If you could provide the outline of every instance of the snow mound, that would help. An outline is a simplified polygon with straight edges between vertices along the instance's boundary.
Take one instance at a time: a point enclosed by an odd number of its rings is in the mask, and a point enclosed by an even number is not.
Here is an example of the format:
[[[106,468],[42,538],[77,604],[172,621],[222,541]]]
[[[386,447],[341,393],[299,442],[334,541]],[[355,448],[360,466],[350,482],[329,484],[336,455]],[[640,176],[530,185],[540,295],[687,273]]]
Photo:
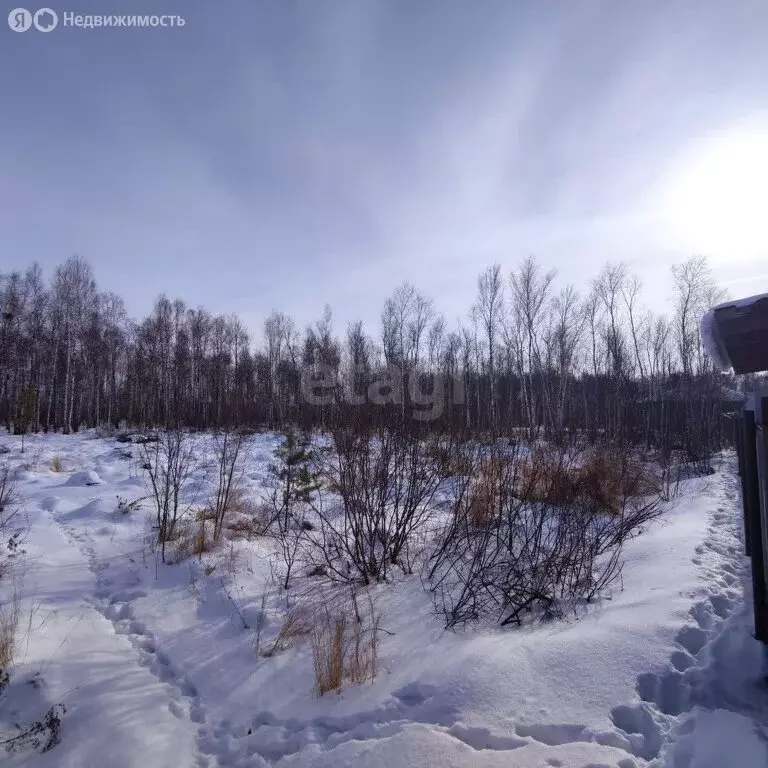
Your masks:
[[[103,483],[102,479],[100,477],[95,471],[89,470],[85,471],[80,471],[73,473],[65,483],[66,486],[72,486],[77,487],[99,485]]]

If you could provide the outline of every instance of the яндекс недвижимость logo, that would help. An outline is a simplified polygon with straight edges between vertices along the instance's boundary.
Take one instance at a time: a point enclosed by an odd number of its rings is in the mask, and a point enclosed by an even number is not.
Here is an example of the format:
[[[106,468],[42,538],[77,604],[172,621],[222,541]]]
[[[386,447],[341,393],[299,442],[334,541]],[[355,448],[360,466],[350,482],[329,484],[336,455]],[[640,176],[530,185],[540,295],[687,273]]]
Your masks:
[[[34,14],[25,8],[17,8],[10,11],[8,17],[8,22],[9,26],[13,31],[20,32],[24,32],[28,30],[33,26],[40,32],[49,32],[55,29],[58,23],[58,15],[53,9],[45,7],[37,10]]]

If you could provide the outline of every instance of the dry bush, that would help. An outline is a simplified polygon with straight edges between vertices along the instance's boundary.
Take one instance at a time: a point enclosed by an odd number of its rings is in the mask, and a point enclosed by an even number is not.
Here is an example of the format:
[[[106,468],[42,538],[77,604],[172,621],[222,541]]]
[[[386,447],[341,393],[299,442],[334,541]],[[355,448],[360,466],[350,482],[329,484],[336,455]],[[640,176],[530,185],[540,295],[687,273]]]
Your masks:
[[[238,574],[249,570],[249,564],[245,553],[242,548],[235,546],[234,542],[230,541],[228,546],[222,547],[211,541],[210,543],[211,547],[217,546],[214,565],[220,572],[230,574],[233,578]]]
[[[216,514],[215,510],[211,509],[210,507],[206,507],[199,510],[195,513],[195,519],[199,522],[209,522],[215,520]]]
[[[522,460],[515,494],[522,500],[533,502],[544,502],[552,504],[562,504],[572,501],[579,495],[577,470],[571,457],[564,452],[537,445],[532,451],[530,456]]]
[[[380,631],[380,615],[376,610],[370,595],[367,610],[361,611],[356,592],[353,587],[348,601],[332,610],[327,604],[316,616],[312,629],[311,640],[316,693],[320,696],[330,691],[338,691],[346,680],[358,684],[374,679],[377,673],[378,635]]]
[[[17,633],[20,617],[20,594],[15,590],[12,597],[6,603],[0,603],[0,694],[8,684],[15,654]]]
[[[295,639],[313,633],[314,619],[312,613],[306,606],[298,605],[288,611],[276,638],[271,647],[262,654],[265,656],[270,657],[286,650],[291,647]]]
[[[421,550],[424,535],[434,518],[436,496],[445,477],[445,451],[427,448],[428,441],[435,439],[423,425],[376,423],[343,424],[334,427],[331,446],[317,455],[316,471],[326,485],[330,482],[338,489],[338,498],[327,499],[321,492],[313,505],[313,529],[305,531],[303,553],[307,568],[323,566],[330,580],[345,583],[360,581],[365,584],[388,581],[395,567],[409,575]],[[442,459],[429,458],[429,452],[441,455]]]
[[[38,447],[24,452],[27,457],[25,462],[20,466],[23,470],[31,472],[37,472],[42,456],[43,451],[42,447]]]
[[[240,494],[232,508],[232,517],[226,526],[230,533],[230,538],[244,538],[250,541],[254,538],[264,535],[268,530],[271,520],[270,506],[262,502],[258,502]]]
[[[51,460],[50,467],[51,471],[56,473],[60,473],[64,471],[62,461],[58,455],[54,455]]]
[[[660,494],[661,486],[647,463],[642,462],[639,458],[620,450],[598,449],[589,454],[578,470],[578,482],[579,492],[583,500],[595,510],[606,511],[617,515],[622,513],[628,499],[636,497]]]
[[[4,531],[7,527],[15,513],[15,509],[18,501],[18,497],[17,484],[12,466],[7,458],[0,461],[0,533]]]
[[[499,487],[500,481],[504,473],[505,468],[501,460],[497,458],[492,458],[481,462],[476,472],[472,475],[472,479],[468,491],[469,497],[466,509],[469,523],[474,526],[484,526],[490,524],[494,516],[494,511],[498,504],[500,491]]]
[[[246,496],[241,488],[236,488],[231,491],[227,506],[227,511],[234,513],[247,513],[251,507],[250,499]]]
[[[530,457],[522,463],[517,492],[518,498],[533,502],[544,502],[556,505],[578,504],[593,511],[617,515],[621,513],[628,500],[633,497],[659,494],[660,486],[648,465],[627,451],[619,448],[597,448],[584,452],[577,451],[572,453],[537,446]]]
[[[448,445],[435,441],[426,444],[423,451],[424,456],[443,467],[444,476],[449,477],[470,475],[474,471],[474,467],[471,457],[462,455],[452,449],[452,445]]]
[[[625,455],[618,468],[607,468],[604,460],[591,460],[591,455],[555,448],[538,450],[527,459],[501,453],[492,464],[485,455],[477,462],[478,474],[454,485],[453,511],[428,564],[427,576],[438,612],[444,616],[447,626],[465,625],[488,617],[502,625],[519,624],[527,612],[554,618],[602,593],[620,574],[623,543],[664,511],[658,494],[630,495],[653,487],[641,465]]]
[[[378,647],[378,635],[381,630],[380,625],[381,614],[375,608],[370,592],[367,613],[361,613],[356,592],[353,587],[351,594],[351,605],[353,609],[354,621],[350,628],[351,640],[346,658],[345,673],[352,683],[360,683],[375,679],[377,671]]]
[[[127,515],[140,509],[142,502],[146,500],[146,496],[137,498],[130,501],[117,495],[117,511],[124,515]]]
[[[228,523],[226,527],[229,532],[228,539],[243,539],[250,541],[262,532],[261,528],[256,521],[250,518],[242,517],[238,517]]]
[[[341,688],[344,678],[345,644],[345,636],[347,629],[347,620],[344,614],[333,616],[330,612],[326,612],[324,620],[317,623],[313,628],[311,635],[312,652],[316,691],[319,696],[331,691],[337,691]]]
[[[170,540],[166,542],[170,551],[167,555],[167,561],[171,564],[178,564],[194,556],[199,557],[203,554],[209,552],[213,549],[213,542],[204,521],[196,521],[176,525]]]

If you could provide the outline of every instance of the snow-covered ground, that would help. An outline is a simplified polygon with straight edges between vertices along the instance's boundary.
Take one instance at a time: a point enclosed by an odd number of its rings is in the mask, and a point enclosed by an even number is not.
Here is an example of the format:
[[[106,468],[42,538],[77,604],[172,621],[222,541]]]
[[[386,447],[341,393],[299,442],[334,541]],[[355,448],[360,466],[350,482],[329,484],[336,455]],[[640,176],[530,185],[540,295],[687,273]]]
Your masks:
[[[90,435],[29,437],[22,456],[18,439],[2,434],[0,444],[10,448],[30,529],[16,578],[23,581],[23,621],[12,687],[0,703],[0,730],[37,717],[54,703],[66,704],[60,744],[46,754],[18,754],[5,758],[8,765],[71,768],[262,766],[495,767],[627,768],[649,764],[677,768],[765,767],[768,763],[768,690],[760,684],[762,648],[751,636],[751,601],[747,562],[742,555],[740,496],[731,456],[724,457],[715,476],[685,482],[682,496],[661,521],[628,544],[622,582],[610,597],[577,618],[519,629],[445,632],[417,576],[402,578],[374,593],[383,628],[376,681],[344,688],[340,694],[315,695],[310,645],[301,639],[285,652],[266,658],[254,651],[259,612],[264,604],[263,648],[279,630],[281,605],[269,593],[269,547],[264,541],[235,541],[216,552],[172,566],[159,564],[146,542],[148,502],[127,513],[118,505],[147,495],[135,448]],[[255,436],[246,470],[247,491],[255,496],[270,486],[268,466],[279,437]],[[53,456],[61,457],[62,473],[50,470]],[[7,600],[10,579],[0,585]]]

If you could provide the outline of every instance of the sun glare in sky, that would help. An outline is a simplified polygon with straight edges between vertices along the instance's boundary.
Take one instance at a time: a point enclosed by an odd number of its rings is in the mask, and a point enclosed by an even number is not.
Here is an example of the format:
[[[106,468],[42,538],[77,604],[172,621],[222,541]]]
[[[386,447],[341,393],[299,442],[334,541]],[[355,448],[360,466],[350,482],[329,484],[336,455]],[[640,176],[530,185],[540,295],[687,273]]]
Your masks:
[[[768,128],[741,128],[716,134],[694,144],[677,165],[663,187],[660,200],[661,214],[670,235],[677,245],[705,254],[716,265],[768,256]]]

